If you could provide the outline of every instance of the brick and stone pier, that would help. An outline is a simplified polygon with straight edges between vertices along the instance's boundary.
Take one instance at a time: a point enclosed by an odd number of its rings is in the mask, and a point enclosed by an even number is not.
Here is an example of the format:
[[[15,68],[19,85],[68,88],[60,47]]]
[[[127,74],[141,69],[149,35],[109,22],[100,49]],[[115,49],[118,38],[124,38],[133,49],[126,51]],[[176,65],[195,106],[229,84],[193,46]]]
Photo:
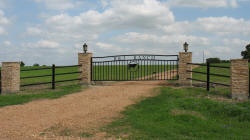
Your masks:
[[[82,84],[86,84],[87,85],[91,84],[91,63],[92,53],[78,53],[78,65],[83,65],[80,67],[80,71],[82,71],[81,75],[82,81],[81,79]]]
[[[18,62],[4,62],[2,63],[1,76],[1,90],[2,94],[6,94],[10,93],[17,92],[20,90],[20,63]]]
[[[188,65],[187,63],[192,63],[192,52],[179,52],[179,69],[178,67],[179,71],[179,84],[183,86],[192,86],[192,80],[188,80],[188,78],[192,78],[192,72],[187,72],[187,70],[191,70],[190,71],[192,70],[192,65]]]
[[[244,59],[235,59],[231,60],[231,95],[233,99],[240,100],[247,100],[249,96],[249,73],[248,60]]]

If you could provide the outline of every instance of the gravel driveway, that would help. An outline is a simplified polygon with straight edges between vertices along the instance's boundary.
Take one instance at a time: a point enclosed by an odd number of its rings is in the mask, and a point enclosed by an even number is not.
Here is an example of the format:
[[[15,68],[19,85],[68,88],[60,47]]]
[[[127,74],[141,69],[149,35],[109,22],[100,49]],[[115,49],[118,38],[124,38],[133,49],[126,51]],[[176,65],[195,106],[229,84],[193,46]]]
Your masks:
[[[88,137],[89,133],[94,135],[89,138],[94,139],[98,139],[105,136],[105,133],[98,132],[98,129],[116,118],[120,116],[120,112],[124,110],[126,106],[133,104],[143,98],[156,95],[158,93],[154,90],[160,84],[164,84],[164,82],[154,81],[147,82],[143,81],[141,82],[120,82],[102,86],[92,86],[81,92],[65,96],[59,99],[34,101],[21,105],[14,105],[0,108],[0,139],[11,139],[15,140],[30,139],[65,139],[61,136],[70,136],[66,139],[80,139],[79,136],[83,136]]]

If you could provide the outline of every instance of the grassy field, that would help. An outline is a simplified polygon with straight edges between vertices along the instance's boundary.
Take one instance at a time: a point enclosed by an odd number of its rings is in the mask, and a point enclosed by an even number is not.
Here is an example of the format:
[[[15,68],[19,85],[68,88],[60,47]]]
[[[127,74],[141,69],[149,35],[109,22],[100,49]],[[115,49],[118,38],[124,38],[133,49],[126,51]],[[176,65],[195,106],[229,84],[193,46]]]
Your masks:
[[[242,103],[237,103],[230,101],[224,101],[221,99],[215,98],[218,96],[199,88],[190,88],[178,89],[167,87],[162,87],[159,96],[148,98],[135,105],[129,107],[122,113],[123,117],[115,121],[102,130],[105,131],[109,134],[118,137],[116,138],[135,139],[141,139],[148,140],[155,139],[159,140],[168,139],[174,140],[185,139],[209,139],[249,139],[250,135],[250,101]]]
[[[36,76],[49,75],[45,77],[29,78],[25,79],[21,79],[21,85],[31,84],[36,83],[47,82],[51,82],[52,80],[52,69],[49,67],[22,67],[21,69],[21,73],[20,72],[21,77],[25,77]],[[75,79],[80,77],[80,74],[76,73],[76,74],[58,75],[55,76],[55,80],[58,81],[64,80]],[[64,73],[75,72],[79,71],[79,69],[76,65],[76,67],[57,68],[55,70],[55,74],[57,74]],[[39,69],[40,68],[50,68],[48,69],[39,70],[27,71],[22,71],[23,70],[35,69]]]
[[[210,67],[210,73],[217,74],[225,75],[230,76],[230,68],[224,68]],[[210,75],[210,81],[213,82],[221,83],[226,84],[230,84],[230,78],[225,77],[221,77]],[[206,74],[193,73],[193,78],[206,81]],[[200,67],[193,69],[196,71],[201,72],[205,72],[207,71],[207,67],[205,66],[198,66]],[[210,65],[221,66],[230,66],[230,63],[220,63],[216,64],[212,64]]]
[[[14,105],[26,103],[34,100],[43,99],[52,99],[61,97],[65,95],[70,94],[81,91],[82,90],[87,87],[84,87],[78,84],[74,85],[61,86],[54,90],[50,89],[36,90],[27,90],[21,91],[17,94],[12,94],[4,95],[0,96],[0,107],[11,105]]]

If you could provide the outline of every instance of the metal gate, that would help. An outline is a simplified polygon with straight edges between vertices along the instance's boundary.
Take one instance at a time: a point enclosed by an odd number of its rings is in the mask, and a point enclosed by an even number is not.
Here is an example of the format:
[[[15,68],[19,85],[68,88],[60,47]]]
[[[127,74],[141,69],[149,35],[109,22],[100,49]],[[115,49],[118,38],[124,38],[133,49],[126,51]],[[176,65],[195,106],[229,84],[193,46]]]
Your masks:
[[[178,78],[178,59],[179,61],[178,55],[155,55],[143,54],[139,54],[137,55],[120,55],[114,56],[96,57],[92,57],[91,76],[91,80],[94,81],[136,81],[157,80],[177,80]]]

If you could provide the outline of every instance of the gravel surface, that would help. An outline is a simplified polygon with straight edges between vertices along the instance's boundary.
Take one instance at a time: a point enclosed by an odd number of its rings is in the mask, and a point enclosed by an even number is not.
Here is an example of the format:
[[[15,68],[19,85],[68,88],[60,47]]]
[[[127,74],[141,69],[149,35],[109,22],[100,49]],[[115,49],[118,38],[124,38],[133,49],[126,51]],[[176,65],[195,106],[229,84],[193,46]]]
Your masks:
[[[80,139],[80,136],[85,137],[83,139],[101,139],[105,137],[105,133],[99,132],[99,128],[105,125],[115,119],[121,116],[120,112],[124,110],[126,106],[133,104],[143,98],[156,95],[155,88],[160,85],[165,84],[164,82],[154,81],[145,82],[144,80],[140,82],[129,82],[107,83],[101,86],[92,86],[81,92],[74,94],[68,95],[58,99],[33,101],[22,105],[14,105],[0,108],[0,139],[14,140],[50,139]]]

